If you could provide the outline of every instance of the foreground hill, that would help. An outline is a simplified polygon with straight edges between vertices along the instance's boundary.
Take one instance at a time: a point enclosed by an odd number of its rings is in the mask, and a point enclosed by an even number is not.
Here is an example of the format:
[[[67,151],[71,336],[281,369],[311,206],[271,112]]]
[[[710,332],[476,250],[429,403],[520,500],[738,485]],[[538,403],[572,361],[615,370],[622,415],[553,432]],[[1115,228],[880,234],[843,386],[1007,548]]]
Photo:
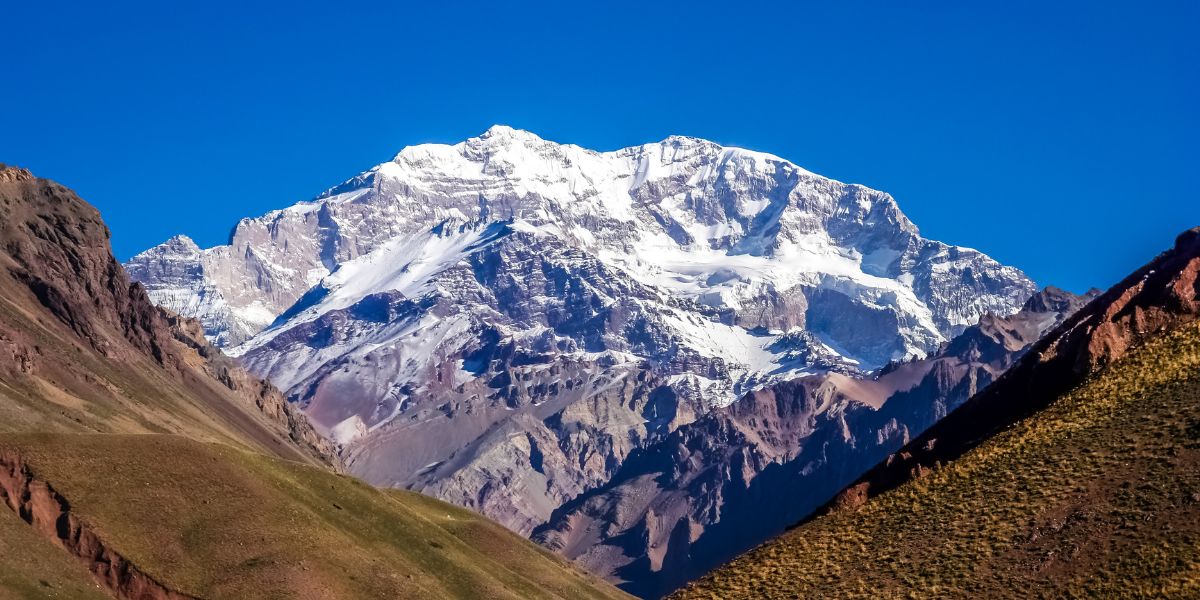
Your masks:
[[[0,598],[112,598],[150,600],[205,598],[596,598],[625,596],[499,526],[461,509],[407,492],[384,492],[334,472],[332,448],[273,386],[246,373],[205,340],[198,324],[154,306],[140,285],[131,283],[109,251],[108,232],[96,211],[64,187],[20,169],[0,167]]]
[[[1200,326],[1195,320],[1200,311],[1200,229],[1181,234],[1175,247],[1107,292],[1046,336],[1006,375],[845,491],[832,505],[830,514],[814,519],[726,565],[676,594],[678,598],[842,597],[867,595],[1018,596],[1035,589],[1042,595],[1195,597],[1200,591]]]
[[[224,442],[291,459],[325,463],[333,461],[332,448],[273,386],[246,373],[204,340],[198,325],[154,306],[140,285],[132,284],[109,248],[109,233],[98,212],[63,185],[35,177],[26,170],[0,166],[0,432],[50,431],[73,432],[176,433],[199,439]]]
[[[179,436],[96,434],[4,434],[0,436],[0,495],[33,526],[12,527],[16,512],[0,515],[0,532],[40,532],[36,539],[25,541],[38,558],[26,561],[0,541],[4,566],[0,581],[13,597],[41,597],[53,590],[68,598],[91,589],[84,563],[123,598],[616,598],[625,596],[548,552],[469,511],[410,492],[383,491],[330,471]]]

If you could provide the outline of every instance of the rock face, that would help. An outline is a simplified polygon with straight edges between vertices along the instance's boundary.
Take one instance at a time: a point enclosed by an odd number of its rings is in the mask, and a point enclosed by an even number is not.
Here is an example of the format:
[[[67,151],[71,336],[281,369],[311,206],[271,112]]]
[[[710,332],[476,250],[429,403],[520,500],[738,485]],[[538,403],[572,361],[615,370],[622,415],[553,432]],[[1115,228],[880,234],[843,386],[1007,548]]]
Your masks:
[[[213,285],[203,285],[193,290],[194,283],[203,281],[204,266],[214,261],[214,253],[202,253],[193,241],[184,236],[177,236],[154,248],[152,254],[142,254],[139,259],[126,266],[132,277],[150,287],[150,297],[159,305],[198,320],[204,325],[206,334],[213,344],[223,347],[246,340],[273,320],[273,315],[252,302],[236,311],[226,300],[224,294],[233,295],[236,291],[227,290],[223,293]],[[248,255],[245,260],[253,260]]]
[[[374,483],[415,489],[467,506],[525,534],[547,520],[556,507],[609,480],[628,455],[751,390],[803,375],[832,372],[855,374],[926,355],[988,313],[1011,315],[1035,289],[1026,276],[975,251],[924,239],[888,194],[818,176],[777,157],[682,137],[606,153],[546,141],[530,133],[499,126],[457,145],[418,145],[314,199],[238,223],[228,245],[203,250],[181,237],[134,257],[127,266],[158,303],[200,320],[211,340],[240,356],[247,369],[278,384],[324,432],[341,443],[348,469]]]
[[[993,381],[1035,340],[1096,295],[1078,297],[1051,287],[1033,296],[1018,313],[1007,318],[989,315],[926,358],[893,365],[873,378],[857,379],[838,373],[811,376],[766,387],[682,427],[658,443],[632,454],[608,484],[586,493],[557,510],[550,521],[534,533],[535,540],[622,584],[626,590],[642,597],[658,597],[778,533],[816,508],[848,483]]]
[[[334,460],[333,448],[276,388],[248,373],[206,341],[198,324],[155,306],[140,285],[132,283],[110,252],[108,231],[96,210],[60,184],[35,177],[26,170],[0,166],[0,431],[172,432],[254,448],[291,459],[328,463]]]

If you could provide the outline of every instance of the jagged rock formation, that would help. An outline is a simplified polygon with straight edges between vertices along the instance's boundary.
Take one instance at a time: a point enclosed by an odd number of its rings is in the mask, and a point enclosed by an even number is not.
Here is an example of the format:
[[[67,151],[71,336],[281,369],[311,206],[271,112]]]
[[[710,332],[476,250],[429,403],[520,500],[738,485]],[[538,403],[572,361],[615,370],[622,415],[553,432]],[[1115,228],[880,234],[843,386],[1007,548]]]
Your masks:
[[[133,258],[127,266],[157,302],[201,320],[210,339],[238,354],[249,369],[281,386],[326,433],[343,444],[348,468],[375,483],[421,490],[469,507],[527,534],[561,504],[607,481],[630,453],[750,390],[809,373],[869,371],[893,361],[924,356],[987,313],[1010,314],[1035,290],[1024,275],[975,251],[924,239],[887,194],[815,175],[778,157],[681,137],[605,153],[546,141],[532,134],[498,126],[457,145],[418,145],[314,199],[238,223],[227,246],[202,250],[179,237]]]
[[[96,210],[60,184],[37,178],[24,169],[0,166],[0,431],[83,431],[174,432],[251,447],[293,459],[329,463],[335,460],[334,449],[273,385],[251,376],[208,343],[197,323],[154,306],[140,285],[132,283],[110,252],[109,233]]]
[[[1097,294],[1080,297],[1050,287],[1030,298],[1019,313],[1008,317],[988,315],[927,358],[893,365],[874,378],[856,379],[834,372],[768,386],[681,428],[657,443],[630,456],[610,482],[567,503],[532,537],[539,542],[622,584],[626,590],[642,597],[658,597],[774,535],[814,510],[849,482],[992,382],[1034,341]]]

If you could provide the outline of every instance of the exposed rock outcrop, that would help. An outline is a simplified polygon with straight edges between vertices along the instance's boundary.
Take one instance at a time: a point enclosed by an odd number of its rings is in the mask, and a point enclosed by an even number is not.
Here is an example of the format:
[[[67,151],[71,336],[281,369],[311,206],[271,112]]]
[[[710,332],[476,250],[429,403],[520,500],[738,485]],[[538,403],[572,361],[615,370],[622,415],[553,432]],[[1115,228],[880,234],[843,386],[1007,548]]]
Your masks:
[[[202,359],[198,366],[206,374],[223,385],[238,399],[252,404],[263,416],[287,433],[288,437],[299,447],[337,468],[341,466],[333,442],[316,431],[309,420],[297,406],[287,400],[281,391],[268,381],[252,375],[231,358],[226,356],[206,339],[198,321],[171,313],[167,310],[160,308],[175,340],[194,352]]]

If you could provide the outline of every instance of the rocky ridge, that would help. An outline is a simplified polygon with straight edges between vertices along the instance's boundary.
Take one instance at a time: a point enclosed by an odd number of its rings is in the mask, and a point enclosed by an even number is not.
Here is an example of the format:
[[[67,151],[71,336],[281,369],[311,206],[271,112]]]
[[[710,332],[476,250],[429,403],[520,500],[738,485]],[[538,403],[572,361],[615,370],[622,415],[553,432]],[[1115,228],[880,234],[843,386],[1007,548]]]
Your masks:
[[[249,446],[292,459],[330,463],[336,460],[333,447],[272,384],[254,377],[215,349],[203,336],[199,324],[153,305],[140,284],[132,283],[110,252],[108,231],[97,212],[67,188],[18,168],[0,166],[0,358],[0,431],[78,431],[181,432],[205,439]]]

